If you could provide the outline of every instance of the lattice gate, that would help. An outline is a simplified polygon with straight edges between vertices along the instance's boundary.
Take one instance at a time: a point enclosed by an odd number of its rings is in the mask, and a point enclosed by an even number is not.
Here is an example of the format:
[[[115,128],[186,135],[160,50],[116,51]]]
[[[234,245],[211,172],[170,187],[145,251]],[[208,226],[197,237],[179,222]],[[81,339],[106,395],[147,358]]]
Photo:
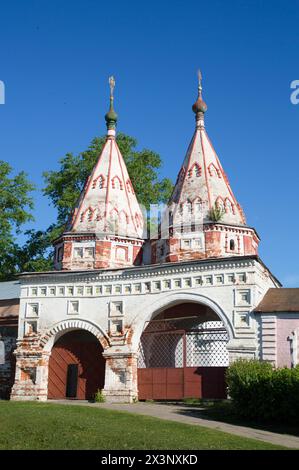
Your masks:
[[[225,371],[228,365],[228,354],[226,346],[228,341],[227,331],[221,321],[211,321],[203,323],[199,323],[198,317],[165,320],[159,320],[150,322],[143,333],[140,344],[138,359],[138,381],[139,399],[181,399],[189,397],[200,398],[226,398]]]

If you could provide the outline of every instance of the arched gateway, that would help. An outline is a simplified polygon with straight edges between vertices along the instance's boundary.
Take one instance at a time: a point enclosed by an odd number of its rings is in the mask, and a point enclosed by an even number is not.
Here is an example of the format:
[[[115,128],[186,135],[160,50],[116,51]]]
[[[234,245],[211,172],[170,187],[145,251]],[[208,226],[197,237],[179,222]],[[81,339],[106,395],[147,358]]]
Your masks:
[[[55,343],[52,349],[49,361],[48,386],[48,399],[55,399],[71,398],[76,399],[92,399],[97,391],[103,389],[105,377],[105,360],[102,355],[103,349],[99,341],[92,333],[82,330],[74,330],[63,334]]]
[[[50,354],[48,366],[48,390],[47,395],[49,399],[61,399],[65,398],[82,399],[89,399],[93,398],[96,391],[104,388],[105,374],[105,360],[103,356],[104,349],[108,344],[108,340],[98,326],[89,321],[83,320],[70,319],[58,323],[45,333],[40,340],[40,344],[45,352]]]
[[[229,361],[228,352],[226,346],[229,339],[227,331],[222,321],[210,307],[206,305],[192,302],[183,302],[166,308],[147,323],[141,337],[138,355],[138,399],[182,399],[190,397],[195,398],[226,398],[225,372]]]
[[[201,78],[198,85],[198,97],[192,108],[195,114],[195,129],[166,211],[155,215],[161,222],[156,233],[149,236],[143,228],[148,226],[138,201],[116,139],[117,116],[113,107],[115,82],[111,76],[110,109],[106,115],[107,135],[101,153],[84,187],[64,232],[55,241],[54,271],[39,273],[24,273],[20,276],[21,290],[15,381],[11,396],[15,400],[58,398],[90,398],[97,388],[102,388],[107,400],[113,402],[131,402],[137,399],[182,399],[186,397],[221,398],[225,396],[225,367],[235,359],[259,357],[277,363],[276,333],[280,325],[267,309],[259,320],[254,310],[269,288],[279,287],[279,283],[258,257],[259,238],[254,228],[247,225],[243,211],[233,193],[225,172],[206,132],[204,118],[207,106],[203,100]],[[110,211],[116,214],[117,233],[113,233]],[[298,324],[292,323],[292,332]],[[297,345],[295,335],[292,345]]]

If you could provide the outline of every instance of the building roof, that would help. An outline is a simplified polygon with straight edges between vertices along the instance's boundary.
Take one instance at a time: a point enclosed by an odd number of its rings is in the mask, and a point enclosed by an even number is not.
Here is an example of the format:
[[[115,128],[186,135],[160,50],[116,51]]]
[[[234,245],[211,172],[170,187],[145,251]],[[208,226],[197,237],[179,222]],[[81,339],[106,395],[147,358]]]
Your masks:
[[[219,159],[205,129],[204,116],[207,107],[202,98],[201,75],[200,77],[198,98],[192,109],[196,115],[196,128],[179,173],[177,179],[170,201],[170,207],[172,207],[173,221],[174,225],[180,225],[182,217],[182,212],[186,207],[186,214],[193,212],[196,214],[199,210],[203,215],[203,223],[214,221],[211,216],[216,209],[222,213],[221,218],[221,223],[226,224],[245,226],[246,222],[244,214],[232,191],[231,187],[226,174],[223,169]],[[188,204],[192,207],[188,211]]]
[[[8,282],[0,282],[0,300],[15,299],[20,297],[20,282],[18,281],[10,281]]]
[[[299,288],[270,288],[265,295],[262,300],[254,310],[256,313],[287,312],[299,312]]]
[[[69,232],[113,233],[123,237],[139,238],[143,239],[143,215],[140,207],[122,155],[116,141],[116,126],[117,116],[113,108],[113,97],[111,94],[110,99],[110,111],[106,114],[107,128],[107,138],[97,162],[90,176],[87,180],[71,219],[67,228]],[[113,88],[115,83],[113,77],[110,77],[110,82],[112,79]]]

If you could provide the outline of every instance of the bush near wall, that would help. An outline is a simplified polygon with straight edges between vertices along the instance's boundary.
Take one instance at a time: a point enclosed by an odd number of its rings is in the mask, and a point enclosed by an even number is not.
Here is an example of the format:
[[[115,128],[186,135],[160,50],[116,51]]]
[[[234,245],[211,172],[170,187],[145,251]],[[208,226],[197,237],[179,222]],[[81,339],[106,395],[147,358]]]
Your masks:
[[[285,423],[298,423],[299,419],[299,366],[292,369],[284,368],[274,368],[268,363],[255,360],[247,360],[241,359],[236,361],[228,368],[226,376],[228,387],[228,393],[233,403],[234,408],[239,416],[252,419],[259,421],[273,421]]]

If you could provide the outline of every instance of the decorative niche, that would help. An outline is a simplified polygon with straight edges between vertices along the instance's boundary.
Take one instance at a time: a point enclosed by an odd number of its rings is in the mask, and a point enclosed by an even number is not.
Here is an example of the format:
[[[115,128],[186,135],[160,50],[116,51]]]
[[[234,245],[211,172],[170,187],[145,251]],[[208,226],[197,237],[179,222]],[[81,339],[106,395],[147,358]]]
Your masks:
[[[37,333],[37,321],[26,321],[24,324],[24,336],[29,336],[33,334],[33,335]]]
[[[77,300],[70,300],[72,301],[68,301],[68,309],[67,313],[71,315],[74,314],[79,314],[79,301]]]
[[[251,305],[251,290],[249,289],[237,289],[235,292],[235,305],[238,306],[247,306]]]
[[[123,334],[123,319],[117,318],[119,319],[113,319],[109,320],[109,332],[110,336],[115,337],[124,335]]]
[[[250,312],[248,311],[235,311],[234,314],[234,324],[236,328],[249,328],[251,327],[250,320]]]
[[[26,305],[26,309],[25,316],[27,318],[37,318],[39,315],[39,304],[37,303],[29,303]]]
[[[109,317],[116,317],[123,316],[124,314],[124,309],[123,302],[121,301],[111,301],[109,304]]]

